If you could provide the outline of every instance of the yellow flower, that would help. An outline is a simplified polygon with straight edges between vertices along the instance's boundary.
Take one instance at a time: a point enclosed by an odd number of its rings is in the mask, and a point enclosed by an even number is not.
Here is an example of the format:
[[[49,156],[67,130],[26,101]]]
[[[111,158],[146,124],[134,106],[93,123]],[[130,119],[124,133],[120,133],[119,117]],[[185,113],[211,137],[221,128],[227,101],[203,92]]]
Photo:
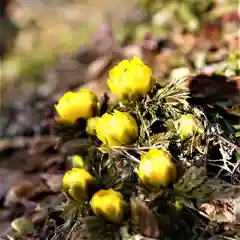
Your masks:
[[[114,109],[114,113],[110,114],[106,113],[97,121],[96,130],[97,137],[105,144],[109,145],[110,146],[117,146],[126,145],[134,142],[136,139],[138,135],[138,128],[137,124],[135,120],[130,114],[126,112],[122,112],[115,110]]]
[[[194,115],[190,114],[185,114],[187,115],[183,115],[179,120],[178,130],[180,135],[180,138],[183,140],[185,140],[191,137],[196,134],[196,133],[201,134],[204,132],[204,129],[201,123]]]
[[[109,189],[107,190],[101,190],[95,193],[92,198],[90,202],[91,207],[96,216],[101,217],[103,217],[109,221],[115,223],[117,223],[121,221],[124,215],[124,209],[125,203],[122,194],[113,190],[114,189]]]
[[[98,102],[96,94],[88,90],[84,89],[80,89],[80,91],[78,92],[68,92],[63,95],[59,100],[57,105],[55,105],[56,110],[61,118],[56,119],[58,120],[69,123],[74,124],[77,119],[80,118],[88,118],[93,116],[95,111],[97,107],[97,102]]]
[[[64,192],[69,198],[81,203],[88,198],[88,192],[90,185],[94,185],[94,180],[90,173],[88,173],[85,169],[77,168],[73,168],[73,169],[66,172],[63,178],[63,190]]]
[[[97,121],[101,118],[99,117],[91,117],[93,118],[89,118],[87,121],[87,126],[86,130],[89,135],[96,135],[96,127]]]
[[[169,154],[163,150],[161,149],[152,149],[145,153],[141,156],[141,161],[139,165],[139,170],[138,174],[141,181],[144,185],[156,188],[159,187],[165,187],[171,182],[175,180],[177,176],[177,173],[175,165],[171,160],[171,158]]]
[[[141,61],[139,57],[133,57],[133,59],[129,61],[130,60],[125,60],[121,61],[118,65],[111,69],[109,73],[108,86],[112,93],[122,100],[126,99],[129,100],[138,100],[142,97],[146,96],[147,94],[152,88],[155,82],[155,78],[152,77],[152,70]]]

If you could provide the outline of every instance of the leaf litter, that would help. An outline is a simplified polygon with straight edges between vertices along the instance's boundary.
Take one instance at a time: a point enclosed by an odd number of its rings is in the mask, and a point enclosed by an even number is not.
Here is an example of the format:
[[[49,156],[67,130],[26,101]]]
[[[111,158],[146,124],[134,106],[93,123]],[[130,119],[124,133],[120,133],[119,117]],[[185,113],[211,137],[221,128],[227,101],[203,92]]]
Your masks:
[[[38,119],[30,119],[31,136],[25,136],[27,131],[9,134],[8,129],[13,129],[13,125],[5,129],[3,135],[6,141],[1,141],[1,168],[3,179],[1,190],[1,219],[11,221],[18,217],[25,216],[33,221],[35,229],[32,233],[20,236],[10,228],[2,238],[6,239],[137,239],[240,239],[240,206],[240,184],[239,139],[237,134],[239,122],[238,108],[239,102],[238,60],[239,54],[236,50],[226,56],[210,54],[209,45],[215,45],[214,41],[209,41],[203,49],[195,47],[188,53],[184,53],[184,44],[180,47],[180,51],[173,50],[165,61],[167,71],[161,71],[160,57],[165,50],[146,47],[146,41],[141,44],[131,43],[138,48],[145,61],[149,61],[153,69],[157,68],[159,83],[144,101],[133,104],[122,103],[116,106],[118,109],[130,111],[137,118],[140,128],[140,137],[134,146],[124,147],[112,147],[109,159],[105,153],[104,147],[93,139],[86,139],[80,125],[69,127],[58,126],[52,131],[52,121],[47,122],[46,128],[50,130],[45,134],[32,126],[42,126],[41,122],[46,121],[44,114],[50,103],[53,104],[60,92],[64,92],[72,85],[67,82],[60,91],[57,87],[55,91],[56,96],[38,97],[31,97],[27,101],[32,104],[29,111],[40,115]],[[121,191],[130,201],[133,209],[120,227],[107,223],[96,218],[86,206],[76,211],[76,206],[67,205],[66,200],[61,193],[61,186],[55,184],[60,182],[61,174],[71,167],[68,157],[74,154],[84,154],[88,159],[89,165],[100,184],[111,186]],[[138,183],[135,172],[142,151],[158,147],[168,149],[179,168],[179,181],[167,191],[149,192]],[[195,136],[190,141],[182,142],[177,139],[177,126],[176,121],[183,112],[193,113],[204,125],[205,129],[204,137]],[[171,70],[183,66],[191,66],[191,76],[170,79]],[[90,74],[90,81],[103,82],[108,73],[109,64],[102,64],[100,69],[94,70],[102,74]],[[117,53],[117,49],[110,54],[114,64],[122,59]],[[205,73],[199,71],[199,60],[202,53],[202,60]],[[24,108],[14,107],[12,112],[25,112]],[[178,56],[180,60],[184,54],[183,64],[175,62]],[[16,117],[12,117],[11,124],[17,123]],[[203,39],[197,39],[198,46],[202,43]],[[112,106],[108,105],[106,111],[111,111]],[[160,39],[156,38],[151,40],[159,43]],[[189,88],[183,88],[184,83]],[[36,102],[39,106],[36,110]],[[124,52],[122,46],[120,51]],[[20,135],[17,140],[16,135]]]

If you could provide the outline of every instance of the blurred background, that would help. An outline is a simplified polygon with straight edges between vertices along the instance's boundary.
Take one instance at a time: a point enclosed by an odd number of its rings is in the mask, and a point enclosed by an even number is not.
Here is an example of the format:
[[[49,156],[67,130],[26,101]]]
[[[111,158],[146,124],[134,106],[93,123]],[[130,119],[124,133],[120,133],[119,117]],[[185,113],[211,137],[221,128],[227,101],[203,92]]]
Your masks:
[[[23,0],[1,0],[1,41],[0,45],[1,65],[1,80],[0,84],[4,98],[3,104],[16,100],[13,98],[29,94],[35,91],[36,85],[40,84],[49,79],[57,78],[59,83],[64,84],[69,81],[79,84],[82,80],[86,67],[82,70],[79,62],[88,65],[99,57],[112,54],[111,43],[113,38],[118,41],[122,47],[143,40],[146,33],[150,32],[158,39],[168,39],[160,43],[160,48],[173,48],[173,44],[169,45],[170,40],[176,44],[181,44],[190,51],[196,43],[197,37],[202,37],[201,44],[206,45],[206,40],[216,45],[218,40],[230,41],[230,38],[236,37],[239,30],[237,23],[239,5],[237,0],[207,0],[203,1],[193,0],[170,1],[156,0],[124,0],[120,2],[116,0],[85,0],[71,1],[63,0],[55,1],[35,0],[31,1]],[[57,65],[61,70],[61,76],[53,76],[57,71]],[[138,54],[131,48],[132,54],[129,49],[127,55]],[[8,92],[17,89],[18,94]],[[82,44],[88,45],[83,49]],[[70,55],[75,55],[79,59],[75,58]],[[60,61],[65,61],[62,65]]]
[[[38,201],[42,196],[56,194],[61,190],[60,181],[65,168],[64,164],[64,154],[55,149],[56,139],[51,135],[52,113],[52,106],[63,93],[69,90],[76,90],[83,87],[96,91],[100,96],[108,91],[106,83],[109,69],[119,61],[134,56],[139,56],[153,69],[154,75],[163,82],[171,76],[171,70],[176,68],[184,70],[174,74],[189,74],[194,73],[207,66],[206,71],[211,72],[216,66],[227,75],[233,78],[239,89],[240,83],[236,75],[239,64],[238,55],[233,55],[234,61],[226,60],[240,47],[239,34],[239,0],[168,0],[35,0],[1,0],[1,4],[0,79],[1,102],[0,125],[0,209],[0,232],[8,227],[9,221],[22,214],[22,208],[13,209],[14,204],[27,200]],[[212,92],[222,95],[229,89],[224,85],[220,86],[216,82],[209,85],[201,94],[205,97]]]

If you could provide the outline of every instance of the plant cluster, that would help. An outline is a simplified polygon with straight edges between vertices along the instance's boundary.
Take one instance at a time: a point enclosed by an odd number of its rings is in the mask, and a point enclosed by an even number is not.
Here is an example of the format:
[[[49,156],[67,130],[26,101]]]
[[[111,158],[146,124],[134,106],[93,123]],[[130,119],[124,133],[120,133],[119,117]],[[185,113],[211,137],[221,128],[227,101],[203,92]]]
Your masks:
[[[224,171],[225,175],[233,181],[239,181],[239,166],[234,159],[237,149],[229,146],[226,139],[220,133],[216,133],[216,129],[221,130],[217,122],[212,123],[201,109],[188,103],[189,90],[182,87],[185,79],[175,79],[169,82],[164,87],[160,85],[152,74],[152,70],[141,61],[137,56],[130,60],[124,60],[112,69],[109,74],[108,85],[111,91],[118,99],[112,103],[106,95],[103,99],[98,99],[94,92],[83,89],[77,92],[67,92],[58,102],[55,107],[58,114],[56,128],[57,133],[68,155],[72,156],[72,164],[73,168],[66,173],[63,179],[63,190],[68,200],[64,207],[64,214],[69,223],[70,233],[76,232],[80,239],[133,239],[139,234],[144,237],[160,238],[164,235],[174,239],[189,239],[205,229],[206,225],[199,207],[213,192],[213,187],[208,184],[210,173],[217,175],[220,171]],[[219,139],[225,140],[224,144],[220,143],[220,147],[229,149],[228,154],[225,159],[226,165],[216,164],[209,170],[211,163],[208,159],[215,154],[214,150],[219,143]]]

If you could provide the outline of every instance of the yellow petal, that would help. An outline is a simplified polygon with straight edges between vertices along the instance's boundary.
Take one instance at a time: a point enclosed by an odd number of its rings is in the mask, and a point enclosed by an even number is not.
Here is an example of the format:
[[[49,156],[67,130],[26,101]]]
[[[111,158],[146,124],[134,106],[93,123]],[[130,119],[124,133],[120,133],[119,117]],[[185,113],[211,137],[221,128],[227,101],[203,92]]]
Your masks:
[[[82,89],[78,92],[68,92],[63,95],[62,98],[59,99],[58,104],[54,105],[56,110],[59,115],[58,121],[59,121],[59,117],[63,122],[67,122],[71,124],[74,124],[77,119],[80,118],[87,118],[92,117],[97,107],[98,103],[96,95],[92,92],[88,90],[84,89]]]
[[[169,155],[164,150],[160,149],[151,149],[146,153],[142,155],[140,164],[139,165],[139,170],[138,174],[141,181],[146,185],[148,185],[152,187],[165,187],[171,182],[176,179],[176,168]]]
[[[152,89],[153,85],[152,77],[152,73],[151,69],[142,62],[140,58],[134,56],[133,59],[129,61],[125,60],[122,61],[109,72],[108,86],[112,93],[120,99],[133,100],[138,100],[142,97],[146,96],[148,92]]]
[[[109,189],[107,190],[101,190],[95,193],[92,198],[90,202],[91,207],[96,216],[101,216],[110,221],[115,223],[121,221],[123,217],[124,213],[124,200],[122,194],[113,190],[114,189]]]
[[[138,134],[138,129],[137,124],[134,118],[127,113],[114,110],[115,111],[111,114],[105,113],[99,120],[96,125],[96,132],[97,136],[103,143],[108,145],[111,146],[117,146],[129,144],[133,142],[137,138]]]
[[[93,184],[94,181],[93,178],[90,173],[85,170],[86,169],[78,168],[73,168],[73,169],[66,172],[63,178],[63,190],[66,194],[68,196],[72,199],[73,199],[80,202],[84,201],[87,198],[88,194],[88,188],[89,184]]]

